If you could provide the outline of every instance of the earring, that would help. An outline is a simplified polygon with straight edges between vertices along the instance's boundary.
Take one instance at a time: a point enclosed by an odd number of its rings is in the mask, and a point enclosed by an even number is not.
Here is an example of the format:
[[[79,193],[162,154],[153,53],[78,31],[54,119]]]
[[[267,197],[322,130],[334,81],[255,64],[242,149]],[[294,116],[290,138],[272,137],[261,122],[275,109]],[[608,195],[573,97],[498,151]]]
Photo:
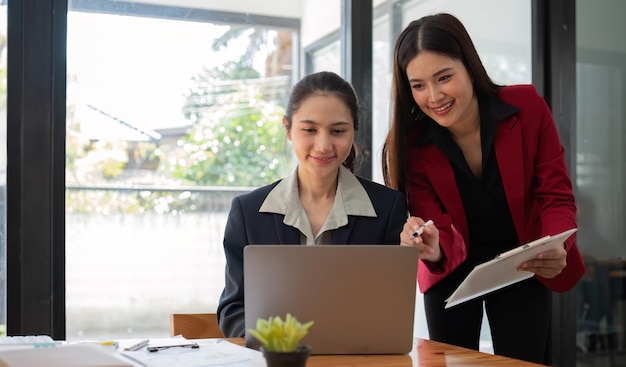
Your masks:
[[[413,117],[414,121],[418,121],[422,116],[423,115],[422,111],[418,107],[414,105],[411,110],[411,116]]]

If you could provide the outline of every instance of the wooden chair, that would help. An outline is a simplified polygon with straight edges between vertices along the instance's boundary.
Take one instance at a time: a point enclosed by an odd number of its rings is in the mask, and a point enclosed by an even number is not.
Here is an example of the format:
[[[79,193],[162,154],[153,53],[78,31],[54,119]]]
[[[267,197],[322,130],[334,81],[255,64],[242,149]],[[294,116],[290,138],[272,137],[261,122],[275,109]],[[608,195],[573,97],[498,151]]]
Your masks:
[[[171,336],[181,335],[188,339],[217,338],[223,338],[224,336],[219,327],[216,315],[215,313],[202,313],[198,314],[170,314],[170,332]]]

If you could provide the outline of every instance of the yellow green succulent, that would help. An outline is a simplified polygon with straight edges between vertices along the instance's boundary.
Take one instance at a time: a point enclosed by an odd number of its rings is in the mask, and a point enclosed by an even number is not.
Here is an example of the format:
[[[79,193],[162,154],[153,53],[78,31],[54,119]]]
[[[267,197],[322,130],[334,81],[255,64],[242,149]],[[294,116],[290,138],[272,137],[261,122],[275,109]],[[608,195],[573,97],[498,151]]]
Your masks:
[[[266,320],[264,319],[257,319],[256,329],[248,329],[248,333],[258,339],[267,351],[282,352],[290,352],[295,351],[298,347],[300,340],[306,336],[309,328],[313,325],[313,321],[302,324],[294,317],[288,313],[284,321],[278,316],[270,317]]]

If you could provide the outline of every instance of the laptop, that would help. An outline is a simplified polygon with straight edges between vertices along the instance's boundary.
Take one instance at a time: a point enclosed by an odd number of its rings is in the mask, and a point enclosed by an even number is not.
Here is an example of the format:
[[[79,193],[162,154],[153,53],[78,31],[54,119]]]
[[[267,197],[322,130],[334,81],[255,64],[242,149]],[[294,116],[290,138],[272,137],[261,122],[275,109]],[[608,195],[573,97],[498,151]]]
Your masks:
[[[412,351],[418,256],[417,248],[391,245],[327,245],[315,246],[293,245],[248,245],[244,249],[245,330],[256,328],[257,319],[279,316],[284,320],[288,312],[302,323],[314,321],[313,325],[301,343],[311,345],[311,354],[405,354]],[[246,332],[246,346],[258,349],[261,343]]]

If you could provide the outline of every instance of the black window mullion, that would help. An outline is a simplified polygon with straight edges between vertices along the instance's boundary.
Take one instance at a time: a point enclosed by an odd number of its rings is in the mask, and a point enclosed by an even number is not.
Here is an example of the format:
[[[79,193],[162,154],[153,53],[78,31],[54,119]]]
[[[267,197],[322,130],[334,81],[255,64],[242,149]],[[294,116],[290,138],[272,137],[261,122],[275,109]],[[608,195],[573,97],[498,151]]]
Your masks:
[[[373,5],[372,0],[341,0],[341,36],[342,52],[341,59],[343,76],[352,84],[360,100],[361,106],[361,116],[359,128],[355,137],[362,159],[356,173],[365,178],[372,179],[372,103],[373,99],[372,86],[372,68],[373,62],[372,49]]]
[[[533,83],[546,100],[552,112],[562,143],[566,152],[566,161],[572,181],[576,182],[575,145],[576,113],[576,70],[575,1],[559,0],[532,0],[532,25]],[[552,332],[550,352],[553,366],[574,366],[576,362],[576,299],[575,290],[563,293],[554,293],[552,299]]]
[[[47,334],[56,339],[65,339],[64,195],[65,173],[65,57],[67,0],[13,0],[8,3],[7,149],[7,334],[12,335]]]

